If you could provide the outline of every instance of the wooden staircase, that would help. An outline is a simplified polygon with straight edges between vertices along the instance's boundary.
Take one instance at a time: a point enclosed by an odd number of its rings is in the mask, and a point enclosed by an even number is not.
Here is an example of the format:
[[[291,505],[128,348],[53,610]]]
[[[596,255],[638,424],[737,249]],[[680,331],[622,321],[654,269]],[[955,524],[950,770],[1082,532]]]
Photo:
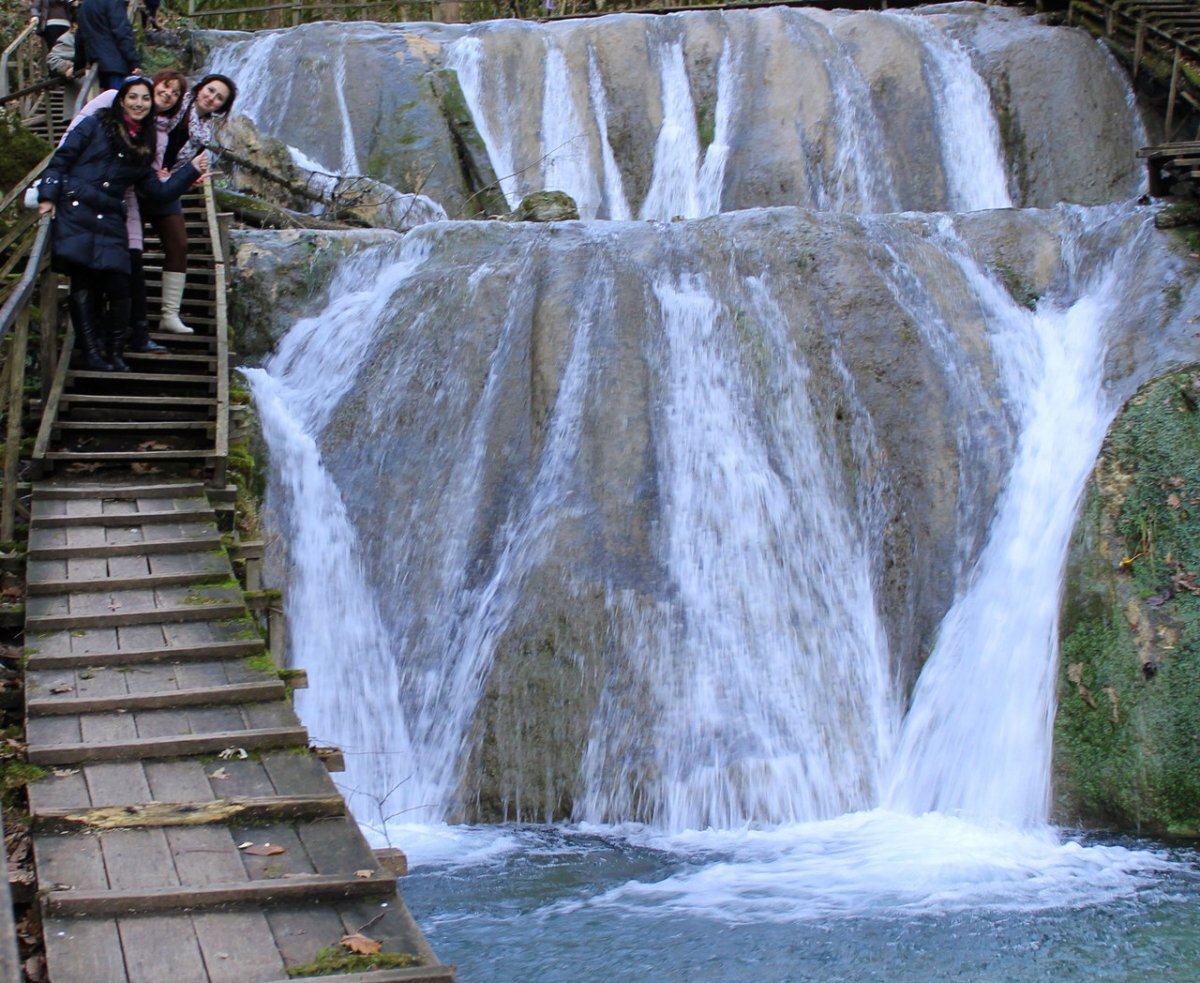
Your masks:
[[[280,981],[307,966],[316,979],[453,982],[453,968],[439,965],[398,895],[396,874],[368,846],[293,712],[285,680],[274,668],[237,585],[203,483],[103,483],[59,481],[35,483],[27,565],[26,692],[28,761],[47,772],[29,786],[29,805],[49,975],[57,983],[182,983]],[[336,963],[351,954],[341,940],[356,935],[378,944],[380,955],[359,969]]]
[[[51,474],[70,475],[200,478],[216,488],[224,484],[228,444],[226,421],[228,405],[228,353],[224,301],[224,267],[211,191],[207,182],[184,198],[189,248],[187,282],[181,316],[196,332],[188,336],[156,331],[161,304],[162,246],[148,227],[144,256],[151,337],[170,350],[166,353],[126,353],[129,373],[94,371],[84,368],[76,346],[65,342],[32,457],[38,478]]]

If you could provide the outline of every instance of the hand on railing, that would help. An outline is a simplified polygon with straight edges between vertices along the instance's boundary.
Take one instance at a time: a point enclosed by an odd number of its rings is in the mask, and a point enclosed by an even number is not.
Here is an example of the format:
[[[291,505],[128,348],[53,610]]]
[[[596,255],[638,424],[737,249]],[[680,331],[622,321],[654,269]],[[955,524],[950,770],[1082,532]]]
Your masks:
[[[44,217],[48,215],[52,220],[56,215],[56,206],[54,202],[46,201],[40,201],[38,207],[39,217]]]

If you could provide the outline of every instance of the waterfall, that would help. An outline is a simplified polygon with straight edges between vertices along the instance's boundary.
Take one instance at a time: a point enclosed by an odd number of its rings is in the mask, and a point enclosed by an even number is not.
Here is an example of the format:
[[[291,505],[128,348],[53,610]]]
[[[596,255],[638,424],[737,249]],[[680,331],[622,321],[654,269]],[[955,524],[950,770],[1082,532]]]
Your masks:
[[[648,719],[637,721],[655,755],[646,779],[633,786],[617,760],[626,753],[608,732],[630,727],[607,710],[597,715],[584,767],[589,791],[581,814],[594,820],[645,816],[667,829],[731,828],[753,821],[788,821],[831,816],[870,804],[876,793],[877,772],[894,730],[884,635],[876,616],[865,545],[821,440],[804,367],[786,339],[786,318],[763,281],[753,277],[745,286],[759,323],[775,334],[764,342],[777,358],[778,386],[788,393],[768,444],[752,416],[737,354],[737,326],[706,284],[693,276],[654,282],[667,349],[658,467],[666,488],[663,562],[671,572],[678,622],[641,631],[634,644],[653,696]]]
[[[272,502],[288,539],[293,653],[318,681],[302,705],[315,735],[347,748],[356,811],[378,827],[397,814],[434,822],[470,812],[479,759],[489,688],[545,634],[579,679],[578,773],[567,797],[548,765],[544,796],[512,762],[501,808],[519,818],[555,816],[560,793],[581,822],[645,821],[664,831],[812,822],[879,807],[917,814],[933,810],[1033,826],[1045,819],[1058,587],[1076,500],[1114,406],[1102,386],[1106,310],[1121,296],[1113,264],[1080,295],[1070,254],[1107,249],[1070,240],[1052,257],[1055,217],[993,216],[988,259],[977,259],[950,214],[904,215],[907,163],[892,145],[870,42],[879,30],[924,76],[905,79],[904,99],[924,98],[919,130],[934,133],[948,203],[961,214],[1012,205],[994,106],[970,47],[934,18],[895,13],[850,17],[781,10],[760,17],[787,26],[780,48],[828,58],[769,92],[782,143],[804,145],[813,159],[793,162],[797,195],[855,217],[776,208],[720,214],[737,184],[776,180],[752,172],[744,129],[765,99],[748,12],[614,21],[644,40],[652,113],[630,120],[636,86],[615,74],[604,22],[448,28],[443,43],[510,204],[539,183],[570,192],[586,221],[537,229],[454,223],[409,234],[400,250],[371,252],[344,266],[322,313],[297,324],[263,372],[250,372],[276,462]],[[924,388],[950,394],[913,428],[944,425],[949,456],[900,489],[908,442],[880,436],[885,403]],[[1048,264],[1065,268],[1033,312],[1012,298],[987,263],[1046,228],[1030,277]],[[943,505],[931,488],[947,491],[945,565],[909,593],[893,563],[931,564],[905,503]],[[902,723],[902,687],[919,653],[891,647],[930,640],[917,589],[942,590],[949,607]],[[258,53],[287,45],[281,34],[266,47],[241,42],[219,49],[230,72],[256,73]],[[357,166],[350,93],[335,85],[341,163]],[[394,511],[378,536],[370,482],[387,487]],[[635,132],[649,136],[648,170],[625,173]],[[644,219],[713,216],[701,222],[617,223],[635,213]],[[341,465],[366,468],[347,477],[326,470],[331,451]],[[263,91],[247,106],[264,115],[273,94]],[[795,119],[832,112],[803,134]],[[331,60],[335,77],[352,63],[344,50]],[[1064,222],[1095,232],[1085,211]],[[574,632],[575,607],[591,627]],[[354,671],[336,652],[355,649]],[[806,77],[812,89],[780,91]]]
[[[1007,189],[1007,179],[996,117],[988,90],[967,53],[955,39],[937,30],[926,20],[909,17],[902,21],[922,37],[932,76],[930,90],[935,102],[937,123],[943,145],[948,151],[944,156],[950,195],[950,210],[963,212],[981,209],[1010,207],[1013,203]]]
[[[552,46],[547,37],[542,115],[542,133],[547,155],[542,171],[546,189],[565,191],[575,200],[581,218],[590,219],[598,214],[601,198],[601,190],[591,169],[587,165],[588,157],[584,124],[574,105],[571,81],[563,54],[558,48]]]
[[[360,821],[380,826],[393,817],[393,792],[411,778],[412,749],[404,720],[397,713],[364,713],[367,705],[396,703],[401,691],[398,664],[363,568],[359,534],[348,520],[338,488],[326,470],[315,438],[333,406],[353,385],[362,359],[387,323],[385,316],[391,293],[420,267],[428,256],[426,245],[412,242],[396,256],[384,251],[363,253],[347,261],[330,287],[332,302],[320,317],[299,321],[264,369],[243,369],[252,387],[274,465],[269,500],[286,524],[280,532],[287,544],[290,576],[287,590],[289,646],[309,673],[311,688],[297,693],[297,705],[315,741],[344,749],[348,763],[343,790]],[[409,802],[428,801],[429,789],[405,789]]]
[[[997,360],[1019,430],[1015,458],[983,551],[967,585],[943,620],[935,649],[923,669],[905,723],[885,802],[890,807],[918,814],[930,810],[1029,827],[1047,819],[1060,595],[1068,543],[1080,495],[1116,407],[1102,387],[1105,322],[1122,289],[1122,251],[1104,268],[1081,298],[1065,308],[1043,302],[1032,312],[1021,307],[963,251],[957,254],[988,313]]]

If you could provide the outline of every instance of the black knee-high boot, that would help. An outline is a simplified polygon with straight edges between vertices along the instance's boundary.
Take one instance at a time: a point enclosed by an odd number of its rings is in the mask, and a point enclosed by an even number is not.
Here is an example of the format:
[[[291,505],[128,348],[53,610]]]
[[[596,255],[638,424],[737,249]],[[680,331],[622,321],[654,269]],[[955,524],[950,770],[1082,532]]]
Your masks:
[[[70,292],[69,303],[72,322],[84,353],[86,367],[91,370],[112,371],[113,366],[104,358],[96,307],[96,298],[92,291],[86,288]]]
[[[130,299],[127,297],[110,301],[110,308],[106,323],[106,348],[105,353],[113,370],[123,372],[131,371],[128,365],[123,359],[124,347],[130,319]]]
[[[146,289],[141,250],[130,249],[129,253],[131,266],[130,289],[130,301],[131,305],[130,328],[125,350],[140,353],[166,353],[169,349],[149,339],[149,328],[146,316]]]

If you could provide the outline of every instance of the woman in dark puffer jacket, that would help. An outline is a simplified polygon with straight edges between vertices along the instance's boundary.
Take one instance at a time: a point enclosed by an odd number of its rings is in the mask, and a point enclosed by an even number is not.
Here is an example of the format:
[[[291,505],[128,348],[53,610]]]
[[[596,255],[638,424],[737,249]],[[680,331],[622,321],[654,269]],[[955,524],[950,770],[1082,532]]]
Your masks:
[[[130,312],[130,260],[123,199],[126,189],[133,186],[141,196],[153,201],[173,201],[207,172],[207,161],[202,156],[162,182],[151,170],[156,148],[152,86],[147,78],[131,77],[120,87],[112,106],[80,122],[66,137],[46,167],[39,185],[39,212],[53,217],[53,268],[70,276],[70,306],[72,321],[80,335],[88,369],[128,371],[122,356]]]

